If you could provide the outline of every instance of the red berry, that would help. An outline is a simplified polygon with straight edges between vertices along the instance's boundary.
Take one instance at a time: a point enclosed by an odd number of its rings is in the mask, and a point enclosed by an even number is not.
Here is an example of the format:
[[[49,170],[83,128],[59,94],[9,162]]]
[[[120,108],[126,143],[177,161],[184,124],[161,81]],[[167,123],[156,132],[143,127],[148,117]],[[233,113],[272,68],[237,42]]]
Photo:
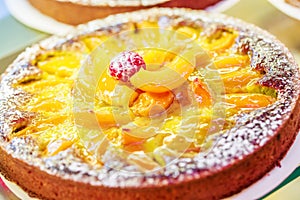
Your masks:
[[[146,65],[142,57],[138,54],[134,52],[128,51],[127,52],[123,52],[114,58],[111,62],[109,68],[109,74],[113,77],[124,82],[128,82],[131,76],[132,76],[141,69],[141,68],[146,69]]]

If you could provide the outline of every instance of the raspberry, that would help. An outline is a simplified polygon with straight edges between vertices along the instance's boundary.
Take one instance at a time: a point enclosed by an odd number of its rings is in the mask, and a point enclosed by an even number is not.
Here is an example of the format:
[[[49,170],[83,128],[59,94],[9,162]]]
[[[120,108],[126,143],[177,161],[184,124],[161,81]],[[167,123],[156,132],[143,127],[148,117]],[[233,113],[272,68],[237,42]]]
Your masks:
[[[109,74],[116,79],[124,82],[128,82],[131,76],[138,72],[141,68],[146,69],[146,65],[142,57],[138,54],[134,52],[128,51],[127,52],[123,52],[114,58],[111,62],[109,68]]]

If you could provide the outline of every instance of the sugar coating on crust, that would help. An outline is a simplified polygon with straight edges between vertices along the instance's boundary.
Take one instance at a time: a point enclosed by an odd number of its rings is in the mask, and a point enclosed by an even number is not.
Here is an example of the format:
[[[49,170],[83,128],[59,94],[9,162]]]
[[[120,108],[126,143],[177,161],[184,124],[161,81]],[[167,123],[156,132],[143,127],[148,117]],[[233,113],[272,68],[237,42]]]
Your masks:
[[[225,167],[241,160],[267,143],[280,127],[289,117],[299,97],[299,73],[297,64],[287,49],[270,34],[252,25],[223,15],[183,9],[159,9],[153,9],[111,16],[103,20],[97,20],[78,27],[76,31],[63,38],[59,37],[52,37],[26,50],[17,59],[2,76],[0,91],[1,95],[0,104],[1,113],[8,113],[0,118],[0,146],[13,156],[50,174],[59,176],[71,180],[110,187],[146,187],[186,181],[204,176],[208,173],[215,173]],[[29,136],[24,138],[14,138],[7,143],[7,135],[16,128],[16,121],[24,119],[30,119],[30,113],[24,113],[17,110],[17,105],[26,102],[30,96],[24,92],[13,89],[12,84],[25,80],[32,75],[37,78],[41,71],[35,67],[28,65],[28,61],[33,59],[38,54],[47,49],[57,48],[67,40],[79,35],[87,34],[100,29],[109,29],[116,32],[121,28],[117,25],[132,21],[149,20],[147,19],[177,24],[181,23],[200,24],[208,31],[213,26],[224,26],[239,31],[239,36],[236,40],[236,51],[242,51],[246,49],[252,59],[251,67],[258,69],[263,68],[266,73],[260,81],[261,84],[278,89],[278,100],[273,104],[263,109],[259,109],[246,114],[242,114],[236,117],[236,125],[222,134],[215,136],[213,146],[210,150],[200,153],[193,158],[181,158],[172,162],[165,168],[151,173],[143,174],[127,173],[137,171],[136,167],[126,163],[120,155],[108,150],[104,156],[104,167],[90,165],[75,156],[73,148],[63,151],[52,157],[43,157],[39,154],[33,141]]]

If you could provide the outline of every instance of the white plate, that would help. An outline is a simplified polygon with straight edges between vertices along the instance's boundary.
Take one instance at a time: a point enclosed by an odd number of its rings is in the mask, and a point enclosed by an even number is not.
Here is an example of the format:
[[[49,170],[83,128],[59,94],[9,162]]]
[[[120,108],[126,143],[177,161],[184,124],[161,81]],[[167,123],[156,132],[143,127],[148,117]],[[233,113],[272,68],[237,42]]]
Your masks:
[[[241,192],[233,196],[225,199],[228,200],[235,200],[254,199],[258,199],[267,194],[275,188],[281,183],[299,166],[300,162],[298,154],[300,151],[300,131],[297,137],[287,154],[284,158],[280,163],[282,167],[276,167],[270,172],[264,176],[264,177]],[[14,183],[7,181],[0,173],[0,177],[10,190],[18,197],[23,200],[37,200],[37,199],[29,197],[26,192],[25,192],[18,186]]]
[[[289,4],[284,1],[286,0],[269,0],[270,3],[278,9],[287,15],[298,20],[300,20],[300,8],[298,8]]]
[[[63,35],[68,32],[71,31],[69,30],[75,27],[64,23],[59,22],[50,17],[47,16],[43,14],[36,9],[26,0],[5,0],[8,9],[13,16],[18,20],[24,24],[32,28],[48,33],[52,34]],[[240,0],[223,0],[215,5],[207,8],[208,11],[216,12],[220,12],[224,11],[228,9]]]
[[[258,199],[265,195],[274,189],[281,183],[299,166],[300,162],[299,151],[300,153],[300,132],[299,132],[297,137],[293,144],[289,150],[286,155],[280,163],[281,167],[275,167],[272,171],[267,174],[261,179],[254,184],[244,190],[238,194],[237,194],[230,198],[229,199],[235,200],[254,199]]]
[[[62,23],[59,22],[41,13],[36,9],[26,0],[5,0],[8,9],[13,16],[22,23],[28,26],[37,30],[52,34],[63,35],[70,31],[73,27],[73,26]]]

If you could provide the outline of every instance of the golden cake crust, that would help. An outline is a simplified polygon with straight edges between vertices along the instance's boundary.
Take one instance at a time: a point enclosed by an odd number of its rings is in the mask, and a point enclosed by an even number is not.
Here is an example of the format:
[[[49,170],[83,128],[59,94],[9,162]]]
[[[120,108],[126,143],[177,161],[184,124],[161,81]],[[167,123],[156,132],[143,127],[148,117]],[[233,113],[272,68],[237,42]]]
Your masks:
[[[182,9],[156,9],[152,9],[112,16],[102,20],[94,21],[78,27],[77,31],[65,37],[52,37],[28,49],[18,57],[2,76],[1,83],[1,97],[0,106],[2,113],[7,113],[0,117],[0,151],[1,157],[0,168],[1,172],[8,179],[18,183],[21,187],[34,196],[47,199],[114,199],[118,198],[127,199],[173,199],[185,197],[185,199],[217,199],[228,196],[238,192],[260,178],[279,163],[293,142],[299,130],[300,109],[299,104],[299,71],[298,66],[286,47],[269,34],[262,30],[239,20],[221,15]],[[200,153],[194,158],[182,158],[171,164],[161,172],[156,172],[141,176],[136,176],[109,168],[90,165],[75,156],[72,148],[62,152],[50,158],[42,158],[30,137],[16,138],[10,141],[7,137],[9,133],[18,128],[31,118],[31,114],[18,111],[16,105],[26,102],[29,97],[24,91],[14,90],[11,86],[15,83],[26,80],[31,75],[39,76],[40,70],[27,64],[32,59],[45,50],[54,48],[79,35],[90,33],[97,30],[106,29],[117,31],[117,25],[131,21],[146,20],[150,18],[156,19],[166,17],[179,23],[200,23],[208,26],[219,25],[233,28],[241,33],[236,41],[237,47],[250,52],[253,60],[251,64],[253,68],[264,68],[266,73],[259,83],[278,89],[278,101],[264,109],[256,110],[248,114],[242,114],[234,127],[218,137],[213,149],[208,152]],[[120,159],[112,155],[108,155],[115,160]]]

